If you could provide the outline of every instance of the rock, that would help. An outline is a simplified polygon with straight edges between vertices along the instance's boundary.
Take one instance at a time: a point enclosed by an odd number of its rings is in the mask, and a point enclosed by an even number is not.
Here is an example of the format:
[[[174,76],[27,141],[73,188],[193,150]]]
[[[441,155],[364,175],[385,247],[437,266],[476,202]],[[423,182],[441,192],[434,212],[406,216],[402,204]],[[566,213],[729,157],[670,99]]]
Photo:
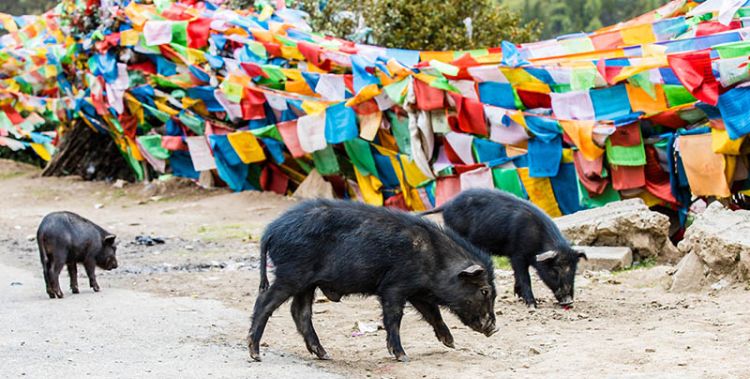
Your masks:
[[[332,185],[326,181],[324,179],[314,168],[303,181],[292,195],[294,197],[306,199],[315,198],[319,198],[334,199],[334,193]]]
[[[671,242],[669,238],[670,220],[668,216],[650,210],[641,199],[630,199],[608,204],[603,207],[586,210],[555,219],[558,226],[567,239],[575,245],[596,246],[625,246],[631,248],[635,258],[657,257],[661,261],[677,261],[681,255]]]
[[[696,292],[701,290],[706,280],[706,268],[700,257],[694,253],[689,253],[679,262],[674,273],[672,285],[670,289],[671,292]]]
[[[123,188],[126,184],[127,183],[126,181],[121,179],[117,179],[113,185],[114,188]]]
[[[712,202],[702,214],[698,215],[686,231],[684,238],[678,245],[679,250],[684,253],[693,253],[700,257],[709,269],[711,274],[717,277],[734,276],[742,280],[750,280],[750,211],[743,210],[733,211],[726,209],[718,202]]]
[[[94,205],[95,210],[96,209],[100,209],[104,207],[104,204],[98,203]]]
[[[601,270],[607,270],[611,271],[631,267],[633,260],[632,250],[628,247],[613,247],[591,246],[574,246],[574,249],[586,253],[588,260],[579,260],[579,269],[584,270],[584,269],[596,271]]]

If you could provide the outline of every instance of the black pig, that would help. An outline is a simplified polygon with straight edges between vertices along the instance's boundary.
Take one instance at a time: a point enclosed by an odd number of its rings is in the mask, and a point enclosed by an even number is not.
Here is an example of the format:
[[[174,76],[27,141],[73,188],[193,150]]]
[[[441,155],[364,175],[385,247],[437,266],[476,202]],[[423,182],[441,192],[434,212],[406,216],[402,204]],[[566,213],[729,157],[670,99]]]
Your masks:
[[[537,306],[532,292],[528,266],[535,267],[541,279],[553,292],[560,305],[566,306],[573,303],[574,293],[574,281],[579,258],[587,259],[586,255],[573,249],[557,227],[553,220],[534,204],[499,190],[471,189],[461,193],[449,202],[437,208],[419,214],[422,215],[443,212],[443,218],[447,227],[455,231],[478,247],[492,254],[509,257],[514,272],[515,282],[514,291],[530,306]]]
[[[407,213],[345,201],[311,200],[295,206],[270,224],[261,238],[261,283],[248,336],[248,345],[251,357],[260,361],[259,346],[266,324],[273,311],[288,299],[293,298],[291,310],[297,329],[303,336],[307,349],[321,359],[329,359],[313,327],[311,317],[315,290],[319,287],[330,300],[337,302],[344,296],[352,294],[377,295],[383,310],[383,322],[387,335],[387,348],[400,362],[409,360],[400,342],[399,330],[405,303],[409,301],[433,328],[437,338],[446,346],[453,348],[453,338],[440,313],[439,306],[445,306],[469,327],[488,336],[495,332],[493,265],[489,256],[450,231],[444,232],[436,224]],[[276,266],[275,281],[269,287],[266,271],[267,254]]]
[[[101,289],[96,281],[95,270],[96,265],[105,270],[111,270],[118,267],[116,256],[115,235],[111,234],[92,222],[76,214],[69,212],[54,212],[45,216],[40,225],[37,233],[37,237],[47,294],[52,298],[63,298],[63,294],[59,284],[59,275],[62,269],[66,264],[70,277],[70,283],[71,291],[75,294],[79,293],[77,278],[77,263],[83,263],[92,289],[97,292]]]

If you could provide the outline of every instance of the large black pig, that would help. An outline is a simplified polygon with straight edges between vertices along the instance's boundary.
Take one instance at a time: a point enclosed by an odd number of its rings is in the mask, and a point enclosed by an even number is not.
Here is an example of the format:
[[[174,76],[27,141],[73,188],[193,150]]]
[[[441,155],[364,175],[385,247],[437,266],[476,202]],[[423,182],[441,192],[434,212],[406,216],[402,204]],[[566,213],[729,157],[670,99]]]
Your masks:
[[[52,298],[63,298],[63,294],[59,284],[59,276],[63,267],[67,265],[70,278],[70,288],[74,294],[79,293],[77,278],[77,263],[83,263],[91,287],[96,293],[100,290],[95,274],[96,265],[105,270],[111,270],[118,267],[116,256],[115,236],[92,222],[76,214],[69,212],[54,212],[45,216],[40,225],[37,233],[37,237],[47,294]]]
[[[423,215],[442,212],[446,226],[466,238],[476,246],[492,254],[509,257],[514,272],[515,282],[514,291],[530,306],[537,306],[532,292],[528,266],[533,266],[544,283],[551,289],[559,303],[565,306],[573,303],[574,295],[574,281],[578,262],[580,258],[586,259],[586,255],[573,249],[557,227],[553,220],[534,204],[499,190],[473,189],[462,192],[447,204],[419,214]]]
[[[432,327],[439,341],[452,348],[453,338],[440,313],[439,306],[445,306],[469,327],[488,336],[495,332],[493,265],[489,256],[450,231],[445,232],[434,223],[407,213],[352,202],[328,200],[310,200],[295,206],[269,225],[261,238],[261,283],[248,336],[248,345],[251,357],[260,361],[259,346],[266,324],[273,311],[288,299],[292,298],[291,312],[297,328],[303,336],[307,349],[321,359],[329,359],[313,327],[311,317],[315,289],[319,288],[331,301],[338,302],[342,296],[353,294],[376,295],[382,307],[388,350],[400,361],[408,360],[400,341],[399,330],[405,303],[409,301]],[[267,254],[271,257],[276,269],[274,282],[269,286],[266,271]]]

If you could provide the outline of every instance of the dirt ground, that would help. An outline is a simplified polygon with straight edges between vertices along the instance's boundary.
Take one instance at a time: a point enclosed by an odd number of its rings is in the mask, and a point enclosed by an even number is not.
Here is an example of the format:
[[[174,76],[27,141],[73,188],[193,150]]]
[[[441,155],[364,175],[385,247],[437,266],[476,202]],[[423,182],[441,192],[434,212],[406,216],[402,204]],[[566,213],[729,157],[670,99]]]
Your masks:
[[[216,376],[299,377],[299,372],[291,369],[267,370],[281,363],[309,365],[309,373],[334,373],[347,377],[392,378],[519,377],[612,377],[749,378],[748,347],[750,343],[750,291],[741,283],[696,294],[673,294],[666,291],[671,267],[659,266],[623,272],[579,272],[575,306],[568,311],[555,306],[551,292],[535,279],[534,289],[541,306],[532,311],[513,297],[511,271],[497,270],[496,281],[498,292],[496,310],[500,332],[488,338],[466,328],[455,317],[443,312],[454,336],[456,349],[445,348],[413,309],[408,308],[402,324],[402,341],[411,362],[398,364],[386,351],[384,331],[358,333],[356,323],[379,323],[380,309],[374,298],[349,297],[339,303],[315,302],[313,319],[323,345],[334,360],[317,361],[307,352],[290,316],[288,303],[276,312],[268,324],[261,349],[266,362],[248,363],[246,355],[228,354],[223,360],[248,371],[216,371]],[[119,189],[111,183],[88,183],[75,178],[39,178],[38,170],[7,161],[0,162],[0,263],[33,275],[29,294],[38,304],[46,297],[34,235],[41,218],[50,211],[69,210],[91,219],[118,235],[120,268],[112,272],[98,272],[101,294],[108,299],[123,296],[123,312],[138,312],[129,300],[135,295],[169,299],[187,304],[212,301],[247,317],[230,317],[205,335],[190,338],[192,329],[184,330],[184,338],[165,340],[163,344],[198,344],[208,353],[215,346],[229,346],[235,352],[244,349],[244,339],[258,285],[258,240],[264,226],[296,201],[268,193],[231,193],[224,190],[198,190],[195,186],[173,183],[161,186],[130,184]],[[118,338],[127,347],[150,336],[136,329]],[[138,234],[164,238],[165,243],[146,247],[134,242]],[[13,362],[36,364],[40,357],[19,349]],[[60,276],[66,298],[55,302],[71,302],[88,294],[70,295],[66,273]],[[24,318],[23,313],[4,305],[0,318]],[[10,291],[11,283],[0,281],[0,291]],[[87,282],[79,269],[82,293]],[[218,359],[206,359],[206,364],[220,364]],[[116,355],[118,349],[109,349],[102,353]]]

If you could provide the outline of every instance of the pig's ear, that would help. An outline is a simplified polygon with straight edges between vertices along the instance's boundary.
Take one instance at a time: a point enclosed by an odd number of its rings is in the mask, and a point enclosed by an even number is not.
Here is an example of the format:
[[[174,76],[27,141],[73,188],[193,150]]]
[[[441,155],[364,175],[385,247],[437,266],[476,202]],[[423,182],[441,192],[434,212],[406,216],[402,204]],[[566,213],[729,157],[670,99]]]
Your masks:
[[[557,250],[552,250],[536,255],[536,262],[541,262],[555,258],[558,254]]]
[[[110,235],[106,235],[103,239],[104,244],[107,245],[113,245],[115,241],[116,237],[115,235],[109,234]]]
[[[459,275],[459,277],[464,278],[477,278],[484,274],[485,270],[482,266],[476,264],[471,266],[470,266],[463,270]]]
[[[584,252],[576,251],[577,255],[577,256],[580,260],[582,258],[587,261],[588,260],[587,256]]]

